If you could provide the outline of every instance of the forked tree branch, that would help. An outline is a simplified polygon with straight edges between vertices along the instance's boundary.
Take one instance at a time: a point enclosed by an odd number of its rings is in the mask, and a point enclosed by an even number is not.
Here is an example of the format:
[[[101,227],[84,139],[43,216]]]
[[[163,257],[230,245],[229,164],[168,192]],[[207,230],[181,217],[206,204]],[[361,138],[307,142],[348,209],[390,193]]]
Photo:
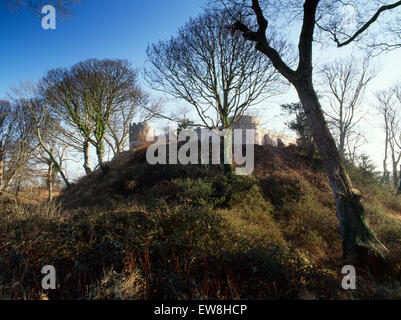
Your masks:
[[[256,16],[258,24],[258,30],[253,32],[250,28],[240,21],[235,22],[232,27],[233,31],[240,31],[245,39],[252,41],[256,43],[256,49],[265,54],[271,61],[274,66],[287,80],[291,81],[295,81],[295,71],[290,68],[282,59],[278,51],[272,47],[270,45],[266,37],[266,33],[268,26],[268,22],[264,15],[262,10],[260,6],[259,0],[252,0],[252,9]]]
[[[398,1],[392,4],[381,6],[377,11],[371,18],[369,21],[368,21],[350,37],[345,41],[341,42],[339,41],[337,37],[334,37],[334,41],[335,41],[338,47],[343,47],[349,44],[354,41],[357,37],[367,30],[379,17],[384,11],[390,10],[395,8],[399,6],[401,6],[401,1]]]

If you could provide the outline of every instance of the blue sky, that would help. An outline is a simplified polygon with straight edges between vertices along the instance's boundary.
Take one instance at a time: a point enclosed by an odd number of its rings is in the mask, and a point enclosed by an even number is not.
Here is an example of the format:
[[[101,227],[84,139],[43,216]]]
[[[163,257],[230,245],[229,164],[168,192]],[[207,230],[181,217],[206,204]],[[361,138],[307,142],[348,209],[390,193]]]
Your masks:
[[[16,13],[10,13],[0,1],[0,98],[5,98],[9,88],[24,80],[38,81],[48,70],[57,67],[67,67],[89,58],[126,58],[136,67],[142,67],[146,58],[145,52],[147,45],[162,39],[168,39],[192,16],[198,15],[207,1],[203,0],[83,0],[82,4],[74,8],[72,17],[62,23],[58,18],[56,30],[44,30],[41,26],[41,19],[32,10],[22,9]],[[370,87],[366,107],[369,111],[368,119],[362,125],[362,131],[366,134],[368,142],[362,149],[371,155],[379,167],[383,156],[383,136],[381,126],[372,104],[372,91],[386,88],[397,80],[401,80],[400,71],[401,49],[376,58],[375,63],[381,67],[381,71]],[[261,105],[257,114],[262,116],[262,122],[266,128],[287,133],[285,129],[285,119],[281,115],[279,104],[298,101],[295,91],[290,88],[287,93]],[[329,61],[352,53],[352,48],[340,49],[332,47],[322,49],[315,45],[314,57],[316,63]],[[291,40],[297,41],[299,29],[289,34]],[[180,102],[173,102],[167,106],[179,106]]]
[[[201,10],[202,1],[196,0],[154,0],[150,1],[126,0],[84,0],[81,5],[75,7],[73,15],[66,21],[62,22],[58,18],[56,30],[44,30],[41,26],[41,19],[30,10],[24,9],[14,14],[10,12],[0,2],[0,97],[4,96],[11,85],[16,85],[22,79],[36,80],[45,74],[47,70],[61,66],[69,66],[88,58],[127,58],[137,67],[142,66],[145,59],[145,52],[147,45],[155,41],[168,38],[176,32],[178,27],[185,23],[189,17],[197,15]]]

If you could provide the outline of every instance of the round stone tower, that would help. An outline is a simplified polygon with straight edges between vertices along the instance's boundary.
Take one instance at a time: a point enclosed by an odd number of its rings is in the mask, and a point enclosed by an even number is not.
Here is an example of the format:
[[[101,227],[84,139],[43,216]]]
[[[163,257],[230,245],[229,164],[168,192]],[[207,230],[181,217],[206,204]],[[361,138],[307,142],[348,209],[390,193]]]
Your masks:
[[[154,141],[155,137],[155,129],[149,126],[147,122],[143,122],[141,123],[134,123],[130,125],[129,136],[129,144],[130,150],[133,150],[146,144],[146,142],[150,142]]]
[[[246,129],[253,129],[254,131],[254,135],[253,144],[259,145],[263,145],[264,133],[260,123],[260,119],[258,117],[252,116],[243,116],[240,120],[235,123],[234,128],[235,129],[242,129],[243,131],[242,135],[243,143],[245,143],[246,139]]]

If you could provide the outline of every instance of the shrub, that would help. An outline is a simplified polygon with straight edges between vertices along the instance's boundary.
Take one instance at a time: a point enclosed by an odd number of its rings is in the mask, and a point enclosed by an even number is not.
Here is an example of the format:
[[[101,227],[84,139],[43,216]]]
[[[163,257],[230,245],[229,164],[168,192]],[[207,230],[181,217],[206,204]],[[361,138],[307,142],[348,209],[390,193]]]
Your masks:
[[[344,161],[349,175],[350,175],[351,180],[357,184],[366,186],[367,185],[373,186],[379,184],[380,178],[379,174],[376,170],[376,166],[371,158],[367,154],[362,154],[356,159],[354,164],[347,160]]]
[[[187,201],[194,205],[207,206],[209,205],[213,207],[214,203],[216,200],[213,194],[214,190],[211,182],[206,179],[201,178],[196,180],[192,180],[189,178],[184,179],[176,179],[172,181],[178,188],[178,196],[179,200],[184,202]]]
[[[167,251],[174,249],[179,251],[184,250],[212,251],[219,246],[219,241],[221,238],[221,233],[224,228],[221,217],[215,214],[206,208],[196,208],[188,205],[170,206],[165,201],[158,201],[153,207],[148,209],[153,212],[151,218],[153,220],[154,226],[151,233],[154,246],[158,246],[165,251],[168,247]]]
[[[313,193],[311,189],[309,184],[301,177],[295,174],[290,174],[285,172],[279,171],[281,172],[276,172],[269,176],[262,184],[264,195],[268,197],[275,206],[282,207],[286,204],[293,204],[299,201],[305,195]]]
[[[180,201],[188,202],[195,205],[207,206],[211,208],[225,208],[232,207],[244,202],[244,197],[246,198],[261,199],[259,189],[256,178],[252,176],[234,176],[219,175],[209,178],[202,178],[194,180],[188,178],[184,179],[176,179],[172,181],[178,188],[178,197]]]
[[[139,269],[132,270],[129,272],[125,271],[120,274],[112,269],[105,273],[103,278],[89,287],[87,295],[88,299],[93,300],[136,300],[143,299],[145,288],[145,281]]]

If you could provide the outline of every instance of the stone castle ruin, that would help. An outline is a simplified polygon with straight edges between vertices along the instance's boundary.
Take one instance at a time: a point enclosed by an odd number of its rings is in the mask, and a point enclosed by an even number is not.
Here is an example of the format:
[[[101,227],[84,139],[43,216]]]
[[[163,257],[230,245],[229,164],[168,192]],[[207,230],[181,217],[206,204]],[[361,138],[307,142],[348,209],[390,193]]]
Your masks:
[[[139,147],[144,145],[148,141],[154,141],[156,137],[155,133],[155,129],[149,126],[147,122],[144,122],[140,123],[134,123],[130,125],[129,134],[129,146],[130,150],[133,150]]]
[[[293,137],[288,136],[269,130],[262,128],[258,117],[250,116],[244,116],[234,125],[234,129],[243,129],[243,142],[245,142],[246,129],[253,129],[254,133],[253,144],[262,146],[269,145],[279,147],[284,147],[297,144],[297,139]],[[155,141],[156,139],[155,129],[149,126],[147,122],[141,123],[134,123],[130,126],[129,139],[130,150],[133,150],[143,145],[148,141]],[[200,132],[200,128],[194,130]],[[200,138],[200,134],[198,132],[198,137]]]
[[[254,144],[262,146],[269,145],[281,147],[285,147],[291,145],[297,145],[297,138],[291,137],[269,130],[262,128],[259,117],[249,116],[244,116],[234,125],[234,129],[243,129],[243,141],[245,141],[245,129],[254,129]]]

